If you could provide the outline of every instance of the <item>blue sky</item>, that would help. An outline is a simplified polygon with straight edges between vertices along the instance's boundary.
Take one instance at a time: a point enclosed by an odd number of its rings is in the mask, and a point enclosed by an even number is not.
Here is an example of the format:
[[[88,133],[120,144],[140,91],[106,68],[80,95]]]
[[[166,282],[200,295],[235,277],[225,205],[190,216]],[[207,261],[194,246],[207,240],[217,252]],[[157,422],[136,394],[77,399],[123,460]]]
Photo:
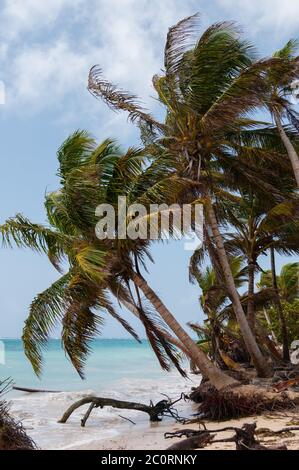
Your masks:
[[[214,21],[235,20],[240,24],[248,38],[255,42],[261,54],[269,54],[281,46],[291,37],[299,37],[299,2],[295,0],[249,0],[197,0],[88,0],[52,0],[48,3],[37,0],[0,0],[0,78],[6,87],[6,105],[0,105],[0,154],[1,162],[0,185],[0,222],[20,211],[32,220],[38,222],[44,222],[43,199],[45,191],[54,190],[58,187],[56,152],[62,141],[75,129],[82,128],[90,130],[99,140],[109,137],[117,137],[124,146],[138,143],[138,133],[123,115],[114,113],[90,95],[86,89],[88,71],[92,65],[99,64],[108,78],[142,97],[147,107],[157,115],[162,112],[154,98],[150,78],[162,68],[164,42],[168,27],[184,17],[199,11],[203,29]],[[20,336],[31,299],[58,277],[46,258],[26,251],[0,249],[0,336]],[[156,263],[150,267],[149,281],[182,322],[195,321],[201,317],[198,302],[199,291],[188,283],[188,254],[179,243],[167,245],[155,245],[152,250]],[[126,335],[112,319],[108,319],[103,334],[107,337],[121,337]]]

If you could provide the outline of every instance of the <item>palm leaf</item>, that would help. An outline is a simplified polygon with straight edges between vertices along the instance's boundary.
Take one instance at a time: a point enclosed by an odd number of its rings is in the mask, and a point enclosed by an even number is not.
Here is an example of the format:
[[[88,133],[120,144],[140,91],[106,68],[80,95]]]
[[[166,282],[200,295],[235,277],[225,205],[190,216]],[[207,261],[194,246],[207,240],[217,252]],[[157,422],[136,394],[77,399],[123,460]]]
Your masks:
[[[163,125],[159,123],[141,107],[136,96],[118,88],[103,78],[102,71],[98,66],[93,66],[90,71],[88,82],[88,89],[93,96],[100,98],[114,111],[124,111],[128,112],[129,118],[133,123],[137,121],[144,121],[153,128],[164,129]]]
[[[238,28],[233,23],[225,22],[220,23],[216,23],[206,30],[199,40],[193,52],[192,73],[190,79],[190,85],[192,94],[190,96],[192,106],[201,114],[205,114],[215,100],[219,99],[229,87],[235,78],[239,76],[240,72],[250,66],[255,55],[253,46],[245,41],[241,40]]]
[[[175,75],[178,71],[181,65],[185,53],[195,45],[194,33],[198,30],[198,23],[199,15],[197,14],[187,17],[180,21],[175,25],[170,28],[167,37],[164,53],[164,63],[166,75]]]
[[[31,222],[21,214],[18,214],[13,218],[8,219],[4,224],[0,226],[0,233],[2,237],[3,245],[10,247],[14,244],[19,248],[30,248],[40,253],[43,252],[47,254],[50,249],[58,255],[63,254],[73,242],[73,237],[51,229],[39,224],[35,224]]]
[[[84,374],[83,369],[87,358],[91,351],[91,343],[98,333],[100,328],[103,324],[103,320],[90,309],[87,302],[80,301],[71,303],[63,318],[62,340],[64,348],[71,361],[72,364],[82,379],[84,379]]]
[[[47,289],[36,297],[30,305],[29,314],[24,327],[22,338],[24,347],[24,351],[32,366],[38,377],[41,373],[42,359],[42,352],[46,347],[51,333],[58,322],[62,319],[66,305],[65,291],[72,274],[68,273],[54,283]]]
[[[65,178],[69,171],[73,171],[74,169],[86,164],[90,158],[91,153],[95,150],[96,145],[95,141],[87,131],[82,130],[78,130],[70,135],[63,143],[59,149],[57,153],[58,160],[60,164],[59,173],[59,177]]]

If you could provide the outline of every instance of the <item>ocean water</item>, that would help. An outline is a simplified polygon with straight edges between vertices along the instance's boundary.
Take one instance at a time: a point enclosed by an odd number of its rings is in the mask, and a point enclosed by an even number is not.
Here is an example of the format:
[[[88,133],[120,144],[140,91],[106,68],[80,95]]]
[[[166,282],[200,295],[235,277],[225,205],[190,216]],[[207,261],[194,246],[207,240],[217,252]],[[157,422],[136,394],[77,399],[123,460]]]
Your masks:
[[[82,380],[72,366],[61,347],[61,342],[57,339],[50,340],[44,356],[43,372],[40,379],[36,377],[28,360],[25,356],[21,339],[3,339],[5,350],[5,364],[0,366],[0,376],[12,378],[16,386],[65,391],[83,390],[87,388],[100,392],[108,388],[117,387],[118,382],[124,379],[163,379],[168,374],[162,371],[156,358],[147,341],[144,340],[141,344],[129,339],[98,339],[92,342],[92,351],[88,359],[85,370],[85,380]]]
[[[67,425],[63,425],[56,423],[65,410],[75,401],[87,395],[95,395],[145,403],[156,402],[164,398],[164,394],[173,399],[178,398],[182,392],[188,393],[191,387],[198,384],[200,379],[196,377],[182,378],[175,369],[168,373],[162,370],[147,341],[140,344],[133,340],[121,339],[100,339],[93,342],[92,351],[86,365],[85,373],[86,379],[82,381],[66,357],[61,347],[60,340],[50,340],[45,356],[42,378],[37,378],[24,354],[21,340],[5,339],[5,363],[0,365],[0,379],[11,378],[16,386],[59,391],[61,393],[36,393],[32,394],[14,391],[6,396],[10,400],[12,414],[22,423],[41,449],[62,449],[75,448],[85,443],[88,446],[93,445],[96,449],[96,443],[101,439],[108,439],[128,430],[133,425],[121,418],[120,414],[133,420],[138,425],[148,425],[148,417],[144,413],[106,408],[99,410],[94,410],[85,428],[80,428],[80,420],[86,410],[82,408],[73,414]]]

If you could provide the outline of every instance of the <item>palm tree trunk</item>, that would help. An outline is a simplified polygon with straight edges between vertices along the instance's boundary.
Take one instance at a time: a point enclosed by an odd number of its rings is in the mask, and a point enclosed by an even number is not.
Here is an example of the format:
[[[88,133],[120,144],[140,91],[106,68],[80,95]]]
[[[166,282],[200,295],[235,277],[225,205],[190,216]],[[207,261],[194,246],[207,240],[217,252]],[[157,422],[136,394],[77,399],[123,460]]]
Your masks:
[[[281,139],[285,147],[290,160],[292,165],[293,170],[297,184],[298,189],[299,187],[299,157],[292,143],[286,133],[284,129],[282,124],[281,119],[279,112],[275,110],[273,114],[274,114],[274,119]]]
[[[275,299],[281,326],[283,345],[283,359],[286,361],[290,361],[289,349],[288,344],[289,343],[288,338],[288,334],[287,327],[281,302],[280,297],[277,281],[276,269],[275,256],[275,251],[272,246],[270,249],[271,262],[272,282],[273,288],[276,294]]]
[[[248,291],[247,312],[247,317],[249,325],[254,336],[255,336],[255,315],[254,294],[254,283],[255,269],[255,265],[254,263],[250,261],[248,265]]]
[[[189,351],[189,355],[205,377],[209,379],[212,385],[219,390],[223,389],[230,386],[234,386],[240,383],[227,375],[215,366],[206,356],[182,327],[156,294],[141,275],[137,273],[133,273],[132,280],[138,288],[139,287],[145,296],[152,304],[168,326],[170,328]]]
[[[233,306],[234,311],[247,349],[251,357],[258,374],[261,377],[269,377],[273,374],[271,368],[263,356],[259,348],[246,318],[234,280],[224,246],[222,236],[219,230],[218,224],[211,199],[207,197],[206,200],[206,210],[209,224],[213,234],[217,249],[217,253],[220,261],[227,287]]]
[[[277,349],[275,344],[273,340],[269,339],[268,332],[257,320],[256,325],[258,334],[268,349],[270,353],[279,363],[283,362],[282,356],[278,350]]]
[[[187,356],[191,359],[190,354],[188,350],[178,339],[174,337],[164,330],[163,329],[162,333],[165,338],[165,339],[178,348]],[[140,320],[140,316],[137,308],[130,302],[121,299],[121,303],[135,316]]]

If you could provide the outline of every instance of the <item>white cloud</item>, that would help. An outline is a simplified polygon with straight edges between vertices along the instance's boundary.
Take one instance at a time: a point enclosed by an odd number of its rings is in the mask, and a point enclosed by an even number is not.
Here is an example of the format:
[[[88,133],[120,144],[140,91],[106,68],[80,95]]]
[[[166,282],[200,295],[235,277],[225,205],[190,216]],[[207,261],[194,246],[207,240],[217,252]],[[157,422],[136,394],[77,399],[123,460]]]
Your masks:
[[[296,33],[299,5],[299,1],[287,0],[283,4],[278,0],[217,0],[210,2],[191,0],[150,0],[88,0],[53,0],[49,3],[38,0],[6,0],[0,16],[2,43],[0,51],[0,63],[4,76],[0,78],[6,81],[8,100],[7,106],[11,109],[36,111],[42,109],[63,108],[64,117],[76,118],[76,111],[80,106],[80,112],[88,115],[100,106],[92,101],[86,92],[86,82],[89,69],[94,63],[99,63],[108,79],[142,96],[148,107],[155,108],[155,102],[149,98],[153,93],[151,82],[152,75],[158,72],[163,63],[163,50],[166,34],[169,27],[180,19],[199,10],[203,13],[203,27],[212,22],[221,19],[235,19],[246,27],[247,32],[261,40],[266,34],[279,42],[286,35]],[[123,123],[123,120],[110,117],[105,122]],[[104,104],[101,109],[104,114]]]
[[[34,112],[41,109],[50,109],[59,107],[62,114],[61,119],[76,119],[78,107],[81,114],[100,109],[100,105],[86,93],[87,78],[90,67],[96,63],[100,64],[107,78],[143,97],[149,107],[155,107],[157,103],[149,97],[153,94],[151,82],[152,75],[160,70],[163,62],[163,47],[168,27],[190,12],[191,1],[178,4],[174,10],[172,0],[157,1],[133,0],[91,0],[85,3],[78,0],[70,6],[70,0],[56,0],[50,3],[29,0],[25,2],[10,0],[2,13],[2,21],[10,22],[13,35],[7,37],[5,44],[6,56],[2,58],[2,68],[5,72],[3,79],[7,81],[7,107],[18,112]],[[105,129],[108,123],[117,122],[123,127],[124,119],[114,116],[102,105],[102,113],[105,118]],[[122,128],[121,133],[127,134]]]
[[[68,7],[77,8],[83,0],[53,0],[49,1],[33,0],[4,0],[4,4],[1,11],[2,23],[2,31],[7,37],[10,40],[18,37],[18,35],[29,30],[50,29],[64,9]]]
[[[83,55],[76,54],[65,41],[58,41],[52,45],[43,47],[26,48],[15,58],[14,65],[14,72],[16,79],[14,85],[17,89],[18,95],[18,99],[34,103],[45,97],[51,101],[73,91],[75,83],[84,86],[84,76],[88,65]]]
[[[247,24],[247,30],[257,34],[267,33],[274,35],[274,40],[277,35],[281,37],[284,33],[299,35],[298,25],[299,9],[299,4],[298,0],[218,0],[217,1],[218,6],[224,14],[228,13],[232,15],[232,17],[243,23]]]

